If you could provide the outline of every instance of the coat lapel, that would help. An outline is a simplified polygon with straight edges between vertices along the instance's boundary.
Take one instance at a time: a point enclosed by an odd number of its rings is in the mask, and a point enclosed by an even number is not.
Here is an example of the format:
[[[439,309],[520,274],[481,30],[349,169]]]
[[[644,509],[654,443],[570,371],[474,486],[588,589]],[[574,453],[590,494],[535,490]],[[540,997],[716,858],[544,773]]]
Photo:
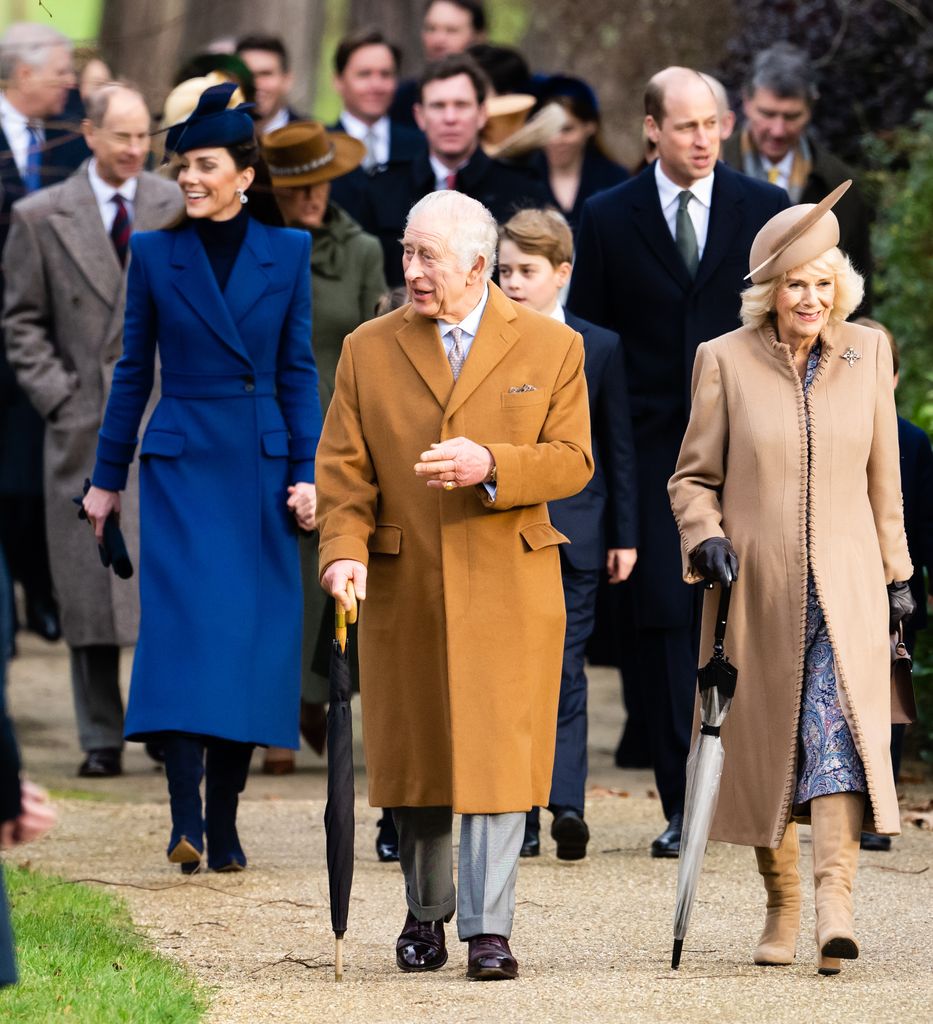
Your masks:
[[[85,165],[63,184],[59,197],[58,209],[50,216],[50,225],[69,254],[73,263],[81,272],[90,286],[106,304],[113,307],[119,297],[123,273],[110,237],[105,230],[96,198],[92,190]]]
[[[415,369],[420,375],[442,409],[446,408],[454,387],[453,379],[449,363],[445,355],[436,322],[419,315],[410,306],[405,315],[405,323],[396,333],[396,339]]]
[[[252,217],[223,295],[235,324],[240,323],[266,291],[270,280],[267,268],[275,264],[266,228]],[[307,271],[310,276],[310,264]]]
[[[741,225],[743,194],[735,185],[733,179],[734,172],[727,168],[720,161],[716,168],[713,187],[708,232],[704,253],[698,268],[695,286],[700,289],[710,278],[731,248],[736,234]]]
[[[661,208],[660,201],[654,176],[654,167],[650,164],[636,180],[637,189],[633,198],[632,216],[636,228],[649,248],[654,252],[660,262],[685,291],[689,291],[694,283],[678,250]]]
[[[511,322],[516,318],[515,311],[498,287],[489,282],[489,298],[481,319],[478,332],[471,346],[460,375],[454,387],[445,411],[445,422],[459,409],[494,369],[518,339],[520,335]]]
[[[176,232],[171,260],[173,285],[190,307],[213,333],[239,357],[252,365],[244,347],[230,310],[220,290],[212,268],[194,226],[190,225]],[[241,263],[243,259],[242,248],[236,263]]]

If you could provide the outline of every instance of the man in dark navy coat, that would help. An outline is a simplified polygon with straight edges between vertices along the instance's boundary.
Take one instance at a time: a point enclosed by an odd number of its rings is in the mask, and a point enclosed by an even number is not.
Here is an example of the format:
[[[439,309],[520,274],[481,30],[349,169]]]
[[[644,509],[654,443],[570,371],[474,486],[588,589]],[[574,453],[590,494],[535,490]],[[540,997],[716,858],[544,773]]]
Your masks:
[[[565,633],[555,755],[549,807],[553,815],[551,833],[560,859],[573,860],[584,858],[590,832],[584,820],[584,796],[587,773],[587,680],[584,669],[584,652],[594,626],[596,596],[602,570],[607,567],[611,584],[627,579],[636,561],[637,510],[635,488],[635,465],[624,358],[618,335],[564,311],[558,298],[570,275],[573,255],[573,235],[563,215],[552,210],[523,210],[510,219],[500,230],[499,268],[501,287],[509,298],[567,324],[582,335],[585,349],[585,370],[590,412],[594,475],[584,489],[576,495],[548,504],[550,520],[571,542],[560,549],[562,582],[567,616]],[[538,808],[528,813],[522,856],[536,856],[540,849]]]
[[[331,198],[355,219],[359,220],[362,194],[370,178],[377,179],[389,166],[408,165],[425,149],[425,137],[414,127],[390,119],[388,112],[397,87],[401,51],[378,30],[369,28],[358,31],[344,38],[337,47],[334,59],[334,84],[344,106],[337,122],[329,130],[345,132],[365,144],[368,150],[362,165],[332,182]],[[379,188],[378,179],[373,186]]]
[[[362,199],[360,221],[365,230],[377,236],[384,247],[386,280],[391,288],[403,285],[401,237],[409,210],[422,196],[439,189],[454,189],[480,201],[501,224],[520,208],[547,206],[546,192],[540,181],[526,172],[489,158],[479,146],[480,133],[486,122],[485,102],[489,83],[474,61],[466,55],[451,55],[428,67],[421,79],[419,102],[415,105],[416,120],[426,136],[427,148],[411,164],[391,166],[371,180]]]
[[[717,162],[721,137],[716,97],[697,71],[670,67],[651,78],[645,96],[647,136],[658,149],[659,159],[636,177],[589,200],[584,207],[568,307],[581,316],[619,332],[625,353],[636,452],[639,516],[639,560],[633,576],[638,679],[651,722],[652,753],[658,790],[669,827],[652,843],[652,855],[678,857],[696,680],[699,622],[697,592],[682,581],[680,542],[667,499],[666,484],[674,469],[689,413],[689,389],[696,348],[700,343],[736,328],[751,242],[761,225],[790,202],[782,189],[747,178]]]
[[[46,24],[18,23],[10,26],[0,39],[0,79],[5,83],[0,99],[0,251],[6,244],[13,202],[27,194],[67,178],[90,154],[80,134],[80,101],[75,88],[71,41]],[[61,635],[54,601],[45,535],[43,501],[43,422],[17,384],[6,359],[4,346],[0,343],[0,541],[5,551],[11,576],[21,582],[25,590],[27,625],[50,641]],[[0,271],[0,302],[2,306],[3,279]]]

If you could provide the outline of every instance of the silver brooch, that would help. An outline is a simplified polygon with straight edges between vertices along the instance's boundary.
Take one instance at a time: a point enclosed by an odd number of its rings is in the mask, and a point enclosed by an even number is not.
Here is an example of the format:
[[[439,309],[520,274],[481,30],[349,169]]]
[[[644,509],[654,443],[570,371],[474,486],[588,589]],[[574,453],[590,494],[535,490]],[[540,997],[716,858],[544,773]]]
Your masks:
[[[855,350],[850,345],[845,352],[841,354],[841,358],[847,361],[850,368],[854,366],[855,364],[861,357],[860,353]]]

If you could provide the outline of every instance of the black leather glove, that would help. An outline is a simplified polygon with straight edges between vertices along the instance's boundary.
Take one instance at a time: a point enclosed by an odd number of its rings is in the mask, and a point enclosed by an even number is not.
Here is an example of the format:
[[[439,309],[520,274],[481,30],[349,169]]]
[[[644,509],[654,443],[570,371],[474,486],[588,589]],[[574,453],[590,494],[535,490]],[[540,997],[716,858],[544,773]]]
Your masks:
[[[694,569],[707,581],[728,585],[737,579],[739,565],[738,558],[729,538],[713,537],[703,541],[692,552],[691,559]]]
[[[899,582],[895,581],[887,586],[890,618],[889,625],[889,633],[897,633],[900,625],[910,619],[916,610],[916,603],[910,591],[908,582]]]

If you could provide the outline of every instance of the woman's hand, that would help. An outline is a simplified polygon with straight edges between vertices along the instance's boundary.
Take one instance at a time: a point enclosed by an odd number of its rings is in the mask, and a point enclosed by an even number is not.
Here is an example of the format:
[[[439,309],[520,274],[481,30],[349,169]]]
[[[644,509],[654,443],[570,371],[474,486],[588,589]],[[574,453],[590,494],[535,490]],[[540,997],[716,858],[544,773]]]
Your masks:
[[[56,820],[56,814],[49,801],[48,795],[45,790],[28,780],[24,780],[21,785],[21,812],[18,818],[0,824],[0,848],[5,849],[40,838],[53,826]]]
[[[306,531],[314,530],[316,526],[316,487],[313,483],[300,482],[288,487],[289,497],[287,501],[287,506],[293,513],[299,526]]]
[[[916,612],[916,604],[910,590],[908,582],[899,582],[895,581],[888,585],[887,589],[888,593],[890,619],[889,624],[889,632],[893,634],[898,632],[901,623],[905,622]]]
[[[707,581],[729,586],[737,579],[739,566],[738,557],[728,537],[713,537],[703,541],[692,552],[691,559],[694,569]]]
[[[83,500],[83,508],[94,530],[99,545],[103,540],[104,525],[109,515],[113,513],[119,518],[121,507],[120,497],[119,493],[92,486],[88,491]]]

